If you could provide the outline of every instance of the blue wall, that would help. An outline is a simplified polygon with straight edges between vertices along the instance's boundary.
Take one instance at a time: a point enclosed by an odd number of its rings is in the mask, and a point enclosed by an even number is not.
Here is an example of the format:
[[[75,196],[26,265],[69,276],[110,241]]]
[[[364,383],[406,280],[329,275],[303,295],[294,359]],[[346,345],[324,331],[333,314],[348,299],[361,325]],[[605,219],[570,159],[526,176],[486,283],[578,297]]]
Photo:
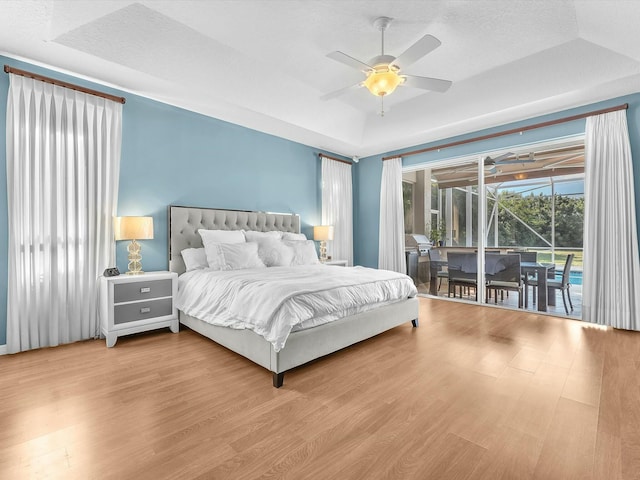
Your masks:
[[[118,215],[151,215],[154,219],[154,239],[142,241],[143,268],[148,271],[167,269],[167,206],[173,204],[234,209],[282,212],[295,212],[301,216],[302,232],[311,236],[311,226],[321,221],[321,163],[317,156],[318,150],[310,147],[127,93],[121,92],[1,56],[0,61],[5,64],[126,97],[127,102],[123,107],[123,127]],[[6,104],[10,76],[1,73],[0,78],[0,204],[0,311],[0,346],[6,342],[7,256],[6,125]],[[117,264],[121,271],[127,271],[126,242],[117,242]]]
[[[354,199],[354,237],[355,253],[354,263],[371,267],[378,267],[378,241],[380,190],[382,170],[382,157],[388,156],[419,149],[528,125],[627,103],[629,104],[627,115],[632,153],[634,160],[636,203],[636,212],[640,212],[640,169],[640,93],[635,94],[523,121],[426,144],[416,146],[362,159],[356,169]],[[473,143],[403,158],[403,166],[408,166],[469,155],[485,151],[505,149],[519,145],[548,140],[583,133],[587,122],[583,119],[571,122],[511,135]]]

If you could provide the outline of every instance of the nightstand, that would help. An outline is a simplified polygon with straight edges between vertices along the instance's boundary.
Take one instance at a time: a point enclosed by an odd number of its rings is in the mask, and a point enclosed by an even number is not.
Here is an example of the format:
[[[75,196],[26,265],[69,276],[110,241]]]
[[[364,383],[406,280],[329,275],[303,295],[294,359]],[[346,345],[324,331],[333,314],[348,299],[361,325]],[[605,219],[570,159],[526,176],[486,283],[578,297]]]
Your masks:
[[[323,262],[321,262],[325,265],[331,265],[347,267],[347,260],[331,259],[333,260],[327,260]]]
[[[177,293],[177,274],[172,272],[147,272],[139,275],[123,275],[112,277],[100,277],[100,312],[101,332],[105,336],[107,347],[113,347],[120,336],[166,327],[170,327],[172,332],[177,333],[179,329],[178,314],[174,304],[174,298]]]

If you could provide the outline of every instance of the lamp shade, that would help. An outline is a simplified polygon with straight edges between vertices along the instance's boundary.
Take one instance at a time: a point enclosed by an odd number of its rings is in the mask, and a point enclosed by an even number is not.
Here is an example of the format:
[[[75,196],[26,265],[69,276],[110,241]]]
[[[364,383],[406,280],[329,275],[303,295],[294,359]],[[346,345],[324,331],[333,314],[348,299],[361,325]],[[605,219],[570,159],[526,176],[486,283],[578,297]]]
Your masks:
[[[314,226],[314,240],[319,241],[333,240],[334,228],[332,225],[321,225],[319,226]]]
[[[153,239],[153,217],[135,216],[124,216],[122,217],[115,217],[114,222],[114,232],[115,240],[138,240]]]

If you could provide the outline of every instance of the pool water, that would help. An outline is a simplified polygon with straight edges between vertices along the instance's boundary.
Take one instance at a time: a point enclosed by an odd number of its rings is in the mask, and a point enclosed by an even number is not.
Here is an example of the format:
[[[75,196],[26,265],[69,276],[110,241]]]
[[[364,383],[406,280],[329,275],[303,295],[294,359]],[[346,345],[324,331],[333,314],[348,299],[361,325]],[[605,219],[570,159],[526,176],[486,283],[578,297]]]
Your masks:
[[[582,285],[582,271],[572,271],[574,270],[570,271],[570,284],[575,285]],[[556,280],[561,282],[562,278],[562,271],[556,271]]]

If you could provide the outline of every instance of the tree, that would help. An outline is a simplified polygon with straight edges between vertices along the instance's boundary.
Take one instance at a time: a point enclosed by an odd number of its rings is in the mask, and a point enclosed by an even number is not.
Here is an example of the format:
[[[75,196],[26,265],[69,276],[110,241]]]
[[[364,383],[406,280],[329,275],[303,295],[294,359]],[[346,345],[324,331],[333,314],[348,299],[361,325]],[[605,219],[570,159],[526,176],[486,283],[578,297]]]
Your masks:
[[[504,246],[537,247],[545,247],[549,245],[531,230],[533,230],[551,244],[551,223],[552,197],[541,194],[524,196],[518,193],[503,191],[498,194],[499,236],[499,245]],[[582,248],[583,242],[584,197],[576,197],[562,196],[555,194],[555,224],[556,246]],[[522,222],[526,223],[531,228],[527,228]]]

